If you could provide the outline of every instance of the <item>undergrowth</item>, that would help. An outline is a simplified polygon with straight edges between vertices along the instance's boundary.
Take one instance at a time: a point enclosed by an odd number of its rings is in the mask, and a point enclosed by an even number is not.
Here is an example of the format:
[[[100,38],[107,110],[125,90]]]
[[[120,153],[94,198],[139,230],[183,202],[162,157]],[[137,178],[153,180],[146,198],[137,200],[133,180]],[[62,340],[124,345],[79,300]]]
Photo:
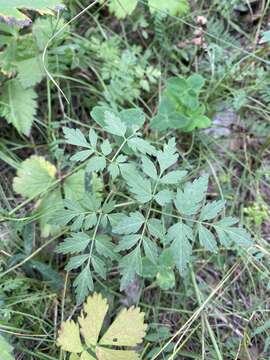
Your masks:
[[[269,291],[270,287],[269,210],[270,196],[269,119],[270,87],[269,70],[269,1],[223,1],[209,0],[193,1],[117,0],[88,2],[81,0],[19,1],[15,4],[0,4],[0,123],[0,359],[69,359],[73,360],[200,359],[227,360],[270,359]]]

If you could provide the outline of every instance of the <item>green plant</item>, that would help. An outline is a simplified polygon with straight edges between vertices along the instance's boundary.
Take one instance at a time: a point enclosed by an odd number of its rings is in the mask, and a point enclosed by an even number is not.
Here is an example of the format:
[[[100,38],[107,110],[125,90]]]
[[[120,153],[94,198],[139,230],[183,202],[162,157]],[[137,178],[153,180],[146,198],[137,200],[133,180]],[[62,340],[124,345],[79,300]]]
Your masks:
[[[204,78],[197,74],[195,74],[186,79],[182,77],[173,77],[167,80],[158,108],[157,114],[152,120],[150,124],[151,128],[163,131],[170,129],[180,129],[185,132],[190,132],[197,128],[205,128],[209,126],[211,122],[209,118],[205,114],[205,105],[201,104],[199,99],[199,95],[204,84]]]
[[[16,0],[11,3],[4,3],[0,4],[0,15],[7,23],[11,23],[15,22],[20,25],[26,25],[30,23],[31,19],[27,16],[20,10],[34,10],[42,14],[51,14],[53,9],[54,11],[58,6],[63,6],[63,2],[60,0],[38,0],[34,3],[29,0]]]
[[[82,59],[80,66],[88,70],[89,62],[85,63],[85,57],[89,56],[94,64],[93,67],[99,66],[100,76],[103,81],[102,91],[105,101],[112,106],[116,104],[122,105],[133,102],[141,96],[142,92],[149,93],[153,85],[156,84],[161,75],[160,71],[157,67],[150,64],[152,54],[150,50],[142,51],[142,47],[134,45],[124,49],[119,37],[113,36],[105,40],[101,39],[97,36],[91,36],[89,43],[84,41],[80,42],[76,40],[78,45],[86,50],[78,57]]]
[[[2,34],[0,38],[0,70],[7,80],[3,84],[3,88],[0,97],[0,114],[10,123],[16,128],[19,133],[29,136],[32,124],[35,119],[37,110],[37,95],[35,87],[45,77],[45,73],[42,62],[42,53],[47,43],[56,30],[63,26],[64,22],[50,17],[43,19],[37,19],[34,23],[30,32],[22,32],[18,26],[14,25],[11,27],[5,24],[0,24],[0,30]],[[59,61],[56,49],[67,36],[68,29],[65,30],[54,44],[55,48],[50,52],[47,60],[50,71],[55,71],[56,67],[60,68]]]
[[[13,348],[1,334],[0,337],[0,346],[1,356],[3,360],[13,360],[15,359],[13,355],[12,356],[13,350]]]
[[[189,10],[189,0],[169,0],[165,1],[153,0],[148,0],[148,4],[150,12],[153,13],[158,12],[162,12],[166,13],[167,12],[171,15],[182,15],[186,14]],[[120,19],[124,18],[128,15],[132,14],[138,4],[139,0],[109,0],[109,9],[111,13],[115,14],[116,17]],[[104,0],[99,1],[103,3]]]
[[[78,323],[68,320],[62,323],[57,342],[60,347],[64,350],[71,353],[70,359],[75,360],[94,360],[96,355],[98,360],[139,360],[139,355],[133,350],[120,350],[116,347],[134,347],[141,343],[145,334],[146,326],[144,323],[144,314],[137,308],[125,309],[121,311],[105,333],[100,337],[100,333],[102,329],[104,320],[109,308],[107,301],[99,294],[95,293],[91,296],[89,296],[83,307],[83,311],[78,319]],[[80,337],[80,332],[84,339],[84,344],[82,344]]]
[[[81,269],[74,282],[78,304],[82,302],[90,291],[94,290],[93,274],[106,278],[106,273],[110,263],[117,262],[119,270],[122,275],[120,289],[124,290],[134,278],[136,274],[140,276],[144,273],[144,256],[155,265],[159,267],[162,249],[170,249],[174,260],[166,267],[171,271],[175,265],[182,277],[186,274],[189,264],[192,260],[192,249],[199,245],[213,253],[218,252],[217,238],[225,248],[251,246],[253,242],[248,233],[242,228],[234,226],[238,220],[229,216],[216,221],[224,207],[224,201],[206,202],[206,196],[208,185],[208,176],[202,176],[192,182],[186,182],[187,171],[178,166],[178,154],[174,138],[169,139],[162,149],[157,149],[147,140],[142,138],[139,129],[143,126],[144,118],[140,109],[131,109],[117,113],[105,107],[95,107],[91,113],[95,121],[102,127],[101,131],[108,134],[102,142],[95,130],[91,129],[87,137],[78,129],[64,128],[66,142],[80,148],[70,159],[85,164],[85,173],[97,172],[108,178],[105,186],[108,192],[103,199],[98,199],[91,191],[85,194],[81,202],[72,200],[65,203],[65,210],[54,216],[54,224],[66,226],[72,231],[70,236],[57,247],[57,252],[71,256],[66,267],[68,271]],[[158,267],[156,272],[161,273]]]

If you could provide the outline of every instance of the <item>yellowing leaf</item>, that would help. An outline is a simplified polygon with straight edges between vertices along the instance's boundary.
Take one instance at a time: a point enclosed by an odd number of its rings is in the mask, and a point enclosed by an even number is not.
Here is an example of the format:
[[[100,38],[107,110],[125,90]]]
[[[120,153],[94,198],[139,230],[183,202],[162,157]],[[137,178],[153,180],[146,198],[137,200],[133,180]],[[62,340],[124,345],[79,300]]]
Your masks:
[[[47,190],[54,181],[56,173],[56,167],[44,158],[39,156],[34,155],[29,158],[23,161],[19,170],[18,171],[16,176],[13,181],[13,187],[16,192],[21,195],[29,198],[34,197],[43,192]]]
[[[135,346],[142,342],[144,335],[145,337],[146,326],[144,323],[144,313],[141,313],[139,308],[130,307],[130,309],[126,309],[122,310],[115,320],[104,335],[98,344],[104,345],[127,346]]]
[[[74,353],[79,353],[83,351],[83,347],[80,338],[79,326],[75,322],[71,320],[72,321],[66,321],[62,323],[59,333],[59,336],[57,342],[58,346],[61,346],[62,349],[69,352]]]
[[[10,22],[16,20],[19,24],[23,25],[28,24],[31,20],[22,12],[19,10],[25,9],[34,10],[42,14],[50,14],[58,6],[62,4],[62,0],[33,0],[35,1],[29,0],[10,0],[6,1],[0,1],[0,15],[5,21]]]
[[[64,322],[60,331],[57,343],[64,350],[73,353],[69,360],[92,360],[96,359],[101,360],[139,360],[138,354],[132,350],[122,350],[111,348],[103,347],[103,345],[116,346],[124,346],[133,347],[142,342],[146,329],[146,324],[144,324],[144,313],[141,313],[139,308],[133,308],[122,310],[100,341],[98,341],[102,326],[109,307],[106,299],[103,299],[101,295],[96,293],[88,297],[87,301],[84,306],[82,314],[78,321],[80,325],[80,330],[86,344],[86,346],[81,344],[79,333],[79,326],[71,321]],[[81,352],[80,357],[73,354]],[[93,357],[94,351],[97,357]]]
[[[72,353],[69,358],[69,360],[80,360],[80,356],[74,353]]]
[[[90,354],[86,351],[84,351],[81,355],[79,359],[82,360],[95,360],[95,358]]]
[[[134,351],[117,350],[113,350],[105,348],[98,347],[96,351],[96,352],[98,359],[99,360],[139,360],[139,358],[138,354]]]
[[[84,306],[84,311],[87,315],[84,318],[83,315],[78,319],[81,327],[81,332],[85,339],[87,346],[96,346],[98,339],[104,319],[108,310],[108,304],[106,300],[102,298],[101,294],[97,294],[95,293],[92,297],[88,297],[87,301]]]

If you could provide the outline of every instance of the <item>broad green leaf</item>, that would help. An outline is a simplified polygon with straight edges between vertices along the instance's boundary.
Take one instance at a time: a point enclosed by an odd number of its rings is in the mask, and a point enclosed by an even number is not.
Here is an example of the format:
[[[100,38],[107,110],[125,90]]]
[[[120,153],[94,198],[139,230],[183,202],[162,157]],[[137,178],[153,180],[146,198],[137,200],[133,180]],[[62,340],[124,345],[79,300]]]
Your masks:
[[[210,203],[208,203],[202,208],[200,216],[200,220],[202,221],[214,219],[220,212],[224,207],[225,206],[225,202],[222,200],[218,200],[220,201],[214,201]]]
[[[171,191],[167,189],[159,191],[155,196],[155,199],[159,205],[164,206],[166,204],[170,203],[174,198],[174,193]]]
[[[30,10],[34,10],[42,14],[52,14],[52,10],[56,9],[59,5],[63,4],[61,0],[35,0],[34,2],[30,0],[12,0],[11,2],[2,1],[0,5],[0,14],[7,23],[15,19],[20,25],[30,24],[28,23],[32,21],[22,12],[19,10],[25,9]]]
[[[105,130],[110,133],[119,136],[124,137],[127,129],[126,125],[122,122],[121,118],[113,113],[108,111],[106,111],[105,114],[105,123],[104,130]]]
[[[118,257],[116,253],[115,252],[114,245],[110,236],[104,234],[100,234],[96,236],[95,246],[98,253],[100,255],[104,257],[109,258],[113,260],[116,260]]]
[[[188,216],[196,214],[202,204],[200,203],[204,200],[208,186],[208,176],[202,176],[197,179],[192,182],[193,183],[189,182],[184,186],[184,190],[178,189],[176,198],[175,203],[176,208],[180,213]]]
[[[90,144],[87,141],[83,133],[79,129],[75,129],[64,127],[63,130],[65,137],[66,142],[69,144],[82,147],[91,148]]]
[[[185,15],[189,10],[189,1],[187,0],[168,0],[164,1],[156,0],[148,0],[150,11],[151,13],[158,12],[168,12],[169,14],[174,16],[179,15]]]
[[[260,43],[263,43],[270,42],[270,30],[266,31],[265,31],[261,34],[263,35],[260,41]]]
[[[163,151],[158,151],[157,154],[157,158],[160,168],[161,175],[166,169],[167,169],[174,164],[175,164],[178,159],[178,157],[175,140],[176,139],[172,138],[168,141],[168,143],[164,145]]]
[[[97,256],[96,255],[92,255],[91,260],[91,262],[96,273],[100,276],[105,280],[106,280],[106,263]]]
[[[93,296],[89,296],[85,304],[84,305],[83,310],[86,315],[82,315],[78,320],[81,328],[81,332],[88,346],[96,346],[98,339],[102,326],[104,320],[109,307],[106,299],[102,298],[101,294],[94,293]]]
[[[98,137],[95,130],[92,128],[91,130],[90,128],[89,135],[89,139],[90,143],[93,148],[96,148],[97,144]]]
[[[243,228],[239,227],[233,227],[229,229],[227,229],[227,233],[228,235],[235,244],[241,246],[251,246],[254,242],[251,237],[249,233]]]
[[[128,146],[135,152],[139,152],[143,154],[154,155],[156,154],[156,150],[154,146],[152,145],[147,141],[139,137],[133,137],[127,141]]]
[[[135,346],[141,343],[145,335],[146,327],[144,323],[144,313],[141,313],[139,308],[132,307],[129,309],[123,309],[116,318],[99,342],[100,345],[113,346]]]
[[[110,142],[109,143],[108,139],[105,139],[101,145],[101,149],[104,156],[105,156],[109,155],[112,151],[112,148]]]
[[[97,124],[103,128],[106,125],[105,120],[105,113],[108,112],[114,113],[117,117],[118,113],[117,112],[111,109],[107,106],[95,106],[92,110],[90,114],[91,116]]]
[[[153,263],[155,264],[157,263],[158,253],[158,249],[155,243],[149,239],[144,237],[143,240],[143,246],[146,257]]]
[[[181,274],[186,273],[187,265],[190,261],[192,253],[192,247],[190,241],[194,240],[193,239],[193,233],[191,228],[183,223],[180,222],[173,225],[168,231],[168,237],[172,242],[170,248],[175,261],[176,266]]]
[[[69,32],[69,28],[65,23],[63,18],[56,17],[52,18],[53,17],[40,18],[39,16],[34,22],[32,27],[32,31],[33,37],[40,51],[43,51],[48,42],[51,38],[58,30],[62,29],[61,33],[57,37],[54,41],[55,46],[59,43],[61,44],[66,38]],[[62,3],[59,0],[58,3]],[[66,27],[63,29],[64,26]]]
[[[70,200],[77,201],[82,200],[85,194],[85,179],[84,177],[85,175],[83,170],[80,170],[75,173],[67,177],[64,182],[63,186],[65,197],[65,198]]]
[[[232,225],[234,225],[239,221],[238,219],[231,217],[226,217],[217,222],[213,225],[217,233],[219,241],[226,247],[228,247],[233,243],[238,246],[242,247],[243,246],[251,246],[254,242],[250,235],[245,229],[241,227],[236,227]]]
[[[204,87],[205,81],[204,77],[199,74],[196,74],[196,73],[192,75],[186,80],[190,88],[196,92],[199,93],[202,88]]]
[[[58,233],[61,229],[60,224],[52,223],[52,221],[60,212],[62,213],[64,209],[63,204],[63,200],[61,194],[60,189],[56,189],[56,190],[48,192],[42,199],[39,205],[37,210],[40,215],[39,221],[41,232],[42,237],[47,237],[50,235],[54,235]]]
[[[106,160],[104,156],[93,156],[87,163],[86,168],[86,172],[90,172],[89,173],[98,171],[102,171],[105,169],[106,165]]]
[[[121,111],[119,115],[120,115],[121,121],[125,123],[127,127],[133,129],[131,128],[137,127],[138,129],[141,128],[145,121],[145,115],[143,111],[141,109],[137,108],[133,108],[129,109],[126,109]]]
[[[156,129],[160,131],[164,131],[168,129],[173,127],[178,128],[184,127],[188,124],[188,120],[183,114],[179,114],[176,112],[176,108],[175,104],[172,100],[167,97],[163,96],[159,104],[157,116],[156,114],[151,121],[150,126],[152,129]]]
[[[134,195],[137,200],[142,203],[146,203],[152,199],[152,195],[151,182],[148,180],[143,178],[137,171],[134,167],[129,164],[127,165],[122,165],[120,169],[121,169],[121,173],[124,179],[127,183],[130,189],[130,190]]]
[[[54,165],[47,161],[43,157],[32,155],[32,156],[23,161],[18,171],[17,170],[17,175],[13,180],[13,187],[15,192],[25,197],[31,198],[36,196],[47,190],[55,181],[56,169]]]
[[[141,239],[141,235],[139,234],[130,234],[132,235],[127,235],[123,237],[122,238],[118,245],[117,245],[115,250],[119,252],[125,250],[127,250],[131,248]]]
[[[114,14],[118,19],[122,19],[131,14],[135,9],[137,5],[138,1],[139,0],[110,0],[109,4],[109,8],[110,12]]]
[[[76,298],[77,304],[81,304],[89,293],[91,291],[93,291],[94,287],[92,276],[89,266],[86,266],[76,278],[73,284],[74,288],[75,286]]]
[[[12,353],[13,353],[13,348],[8,342],[1,334],[0,337],[0,346],[1,356],[1,360],[15,360],[15,358]]]
[[[174,286],[175,288],[175,275],[173,270],[165,268],[163,270],[163,268],[159,270],[156,276],[157,283],[160,288],[164,290],[168,290],[173,288]]]
[[[209,251],[213,252],[217,252],[217,245],[215,237],[206,227],[200,224],[199,223],[198,229],[199,235],[199,239],[200,243],[203,247]]]
[[[45,74],[45,73],[42,67],[41,60],[40,58],[36,56],[37,57],[33,57],[23,60],[22,60],[16,63],[18,75],[18,78],[21,84],[24,88],[27,88],[35,85],[39,83],[43,78]]]
[[[67,271],[70,271],[78,268],[84,264],[88,258],[90,256],[86,255],[79,255],[71,257],[69,261],[65,267],[66,272]]]
[[[64,242],[60,243],[57,247],[56,251],[58,252],[56,253],[71,254],[78,253],[84,251],[88,245],[91,240],[91,238],[86,234],[82,232],[79,232],[75,233],[71,233],[71,237],[65,239]]]
[[[17,129],[17,131],[27,136],[29,136],[32,124],[35,118],[37,106],[37,100],[36,102],[37,95],[33,88],[24,89],[19,80],[13,79],[5,82],[3,87],[2,94],[0,98],[0,115],[2,116]]]
[[[99,347],[98,346],[96,352],[98,360],[139,360],[140,358],[138,354],[134,351],[126,350],[115,350]]]
[[[61,328],[60,328],[57,341],[57,345],[61,347],[64,351],[67,351],[73,353],[79,353],[83,351],[83,348],[80,337],[80,333],[78,324],[71,320],[67,320],[61,324]]]
[[[117,234],[129,234],[136,233],[141,227],[145,220],[144,216],[139,212],[133,212],[135,213],[130,213],[129,216],[124,215],[123,219],[119,222],[117,226],[113,228],[113,232]]]
[[[154,237],[161,240],[163,243],[163,240],[165,236],[165,232],[164,227],[162,223],[159,219],[153,218],[152,218],[148,220],[147,225],[149,233]]]
[[[70,159],[72,161],[84,161],[95,152],[92,150],[83,150],[81,151],[80,151],[74,154]]]
[[[124,290],[133,280],[136,274],[140,275],[142,271],[142,262],[140,246],[138,246],[127,255],[122,258],[119,265],[121,269],[122,279],[121,277],[120,291]]]
[[[143,158],[142,156],[142,169],[144,173],[150,177],[155,180],[157,180],[157,173],[156,168],[154,164],[148,157],[144,156]]]
[[[164,184],[176,184],[182,181],[185,176],[187,175],[187,171],[183,170],[175,170],[177,171],[172,171],[165,175],[160,179],[160,182]]]

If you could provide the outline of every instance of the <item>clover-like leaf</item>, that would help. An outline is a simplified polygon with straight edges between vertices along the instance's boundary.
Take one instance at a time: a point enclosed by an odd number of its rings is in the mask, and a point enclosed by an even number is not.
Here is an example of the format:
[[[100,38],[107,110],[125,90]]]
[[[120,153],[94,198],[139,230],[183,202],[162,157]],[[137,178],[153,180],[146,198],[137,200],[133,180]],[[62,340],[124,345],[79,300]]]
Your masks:
[[[134,347],[142,342],[147,327],[144,323],[144,313],[140,312],[139,308],[132,307],[129,309],[123,309],[99,341],[100,335],[103,323],[109,307],[106,299],[102,298],[100,294],[95,293],[89,297],[84,305],[82,313],[78,320],[78,324],[71,320],[63,322],[58,336],[57,344],[64,350],[71,353],[70,360],[91,360],[95,359],[94,354],[98,360],[139,360],[139,355],[132,349],[127,350],[123,349],[113,348],[115,346],[120,347]],[[85,346],[81,341],[80,332],[84,339]]]
[[[29,198],[34,197],[40,194],[48,189],[52,184],[55,180],[56,171],[56,167],[44,158],[39,156],[33,155],[22,162],[16,176],[13,181],[13,187],[16,192],[21,195]]]

